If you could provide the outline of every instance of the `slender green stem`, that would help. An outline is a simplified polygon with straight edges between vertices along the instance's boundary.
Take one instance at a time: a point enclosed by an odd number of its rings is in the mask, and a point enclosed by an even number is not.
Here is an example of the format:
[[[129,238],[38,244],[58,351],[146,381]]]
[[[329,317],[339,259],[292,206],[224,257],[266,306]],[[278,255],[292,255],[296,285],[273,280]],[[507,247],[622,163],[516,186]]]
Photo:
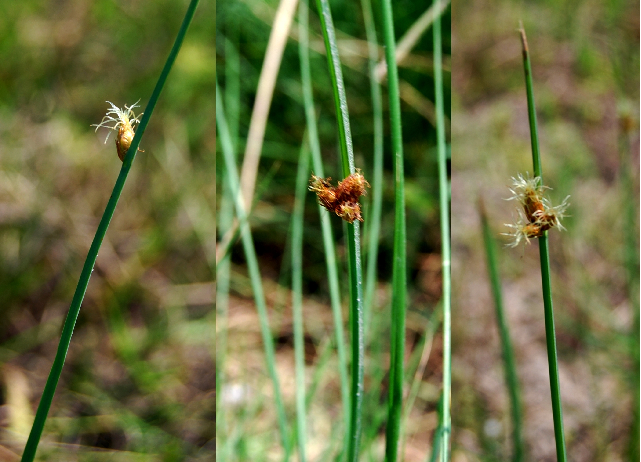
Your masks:
[[[442,311],[439,306],[435,308],[427,321],[422,342],[424,343],[411,354],[420,353],[419,360],[414,371],[407,375],[413,375],[413,379],[404,408],[403,417],[403,424],[401,428],[401,460],[406,460],[405,455],[406,447],[405,443],[407,436],[407,430],[411,412],[413,408],[420,389],[423,384],[423,378],[432,349],[434,336],[439,327],[442,316]]]
[[[299,461],[305,462],[306,421],[305,402],[305,366],[304,357],[305,353],[304,338],[302,289],[303,271],[303,219],[305,199],[307,189],[309,170],[309,150],[305,141],[301,150],[297,174],[295,203],[292,215],[292,247],[291,251],[292,263],[292,301],[295,359],[297,427],[297,434]]]
[[[383,176],[383,111],[381,86],[376,78],[376,67],[378,59],[378,45],[371,2],[370,0],[361,0],[365,27],[368,44],[368,64],[371,90],[373,121],[373,131],[374,135],[373,144],[374,149],[373,158],[373,175],[370,182],[372,186],[371,218],[368,222],[367,240],[368,244],[365,295],[365,329],[367,333],[373,307],[374,293],[376,286],[377,264],[382,208]]]
[[[561,396],[560,389],[555,331],[553,304],[552,299],[549,255],[547,231],[538,239],[541,265],[542,287],[544,305],[546,338],[553,414],[557,458],[559,462],[565,462],[567,458],[564,435]],[[532,75],[528,46],[525,32],[521,23],[520,32],[523,50],[523,58],[527,92],[528,110],[531,134],[534,169],[534,175],[542,179],[541,162],[538,141],[538,134],[534,101]]]
[[[347,452],[348,460],[354,462],[358,460],[362,427],[362,411],[364,368],[364,350],[363,327],[364,310],[363,304],[362,269],[360,233],[360,221],[355,221],[352,226],[347,225],[348,268],[350,285],[350,316],[352,359],[351,404],[348,448]],[[317,0],[317,5],[320,15],[337,114],[343,171],[345,177],[355,172],[355,166],[348,114],[348,109],[337,44],[328,0]]]
[[[318,208],[320,216],[324,250],[328,277],[329,290],[333,316],[341,384],[341,395],[346,429],[349,424],[350,407],[345,340],[343,325],[336,253],[329,215],[319,203]],[[299,49],[301,69],[301,79],[305,110],[305,114],[314,170],[318,176],[325,177],[324,173],[314,105],[309,54],[308,24],[309,10],[307,2],[303,0],[299,4]]]
[[[538,127],[535,109],[533,90],[532,72],[527,41],[522,24],[520,24],[520,30],[522,45],[522,49],[524,68],[526,83],[526,90],[528,106],[528,116],[529,120],[534,170],[534,176],[539,178],[542,184],[542,173],[539,149],[538,136]]]
[[[628,460],[639,460],[640,414],[640,391],[639,383],[640,359],[639,344],[640,330],[638,285],[639,281],[639,253],[637,245],[638,228],[637,224],[638,208],[638,191],[634,188],[632,163],[633,141],[632,123],[630,114],[621,115],[619,141],[621,156],[620,178],[622,191],[622,200],[625,205],[624,213],[625,221],[623,241],[625,244],[623,248],[623,260],[626,271],[628,294],[632,304],[633,318],[630,345],[630,355],[633,361],[633,367],[630,373],[630,384],[633,395],[633,421],[630,429],[628,445]]]
[[[436,430],[432,443],[432,449],[428,460],[426,456],[426,460],[430,462],[436,462],[441,452],[441,442],[444,432],[441,426],[439,425]],[[438,403],[437,407],[437,411],[439,422],[441,421],[441,415],[443,412],[443,394],[441,393]]]
[[[225,369],[227,352],[230,274],[230,259],[224,256],[216,266],[215,274],[216,278],[216,343],[216,419],[217,435],[229,435],[226,417],[226,411],[221,404],[222,385],[226,382]],[[230,134],[232,138],[232,147],[237,146],[240,92],[240,57],[229,39],[224,39],[225,45],[225,98]],[[222,181],[222,196],[218,199],[220,206],[218,225],[220,235],[225,235],[232,225],[234,216],[232,197],[234,193],[226,175],[216,180]],[[225,443],[219,446],[217,452],[217,461],[224,462],[230,459],[232,451],[230,445],[232,438],[222,438],[218,437]],[[232,33],[237,33],[237,29],[233,29]]]
[[[343,174],[345,177],[354,172],[355,168],[347,102],[339,55],[337,42],[329,4],[329,0],[316,0],[317,6],[320,13],[320,17],[326,50],[330,76],[332,84],[337,115],[337,120],[343,170]]]
[[[503,306],[496,252],[496,244],[490,230],[483,202],[480,202],[480,206],[482,225],[489,275],[494,300],[504,362],[505,376],[511,403],[512,418],[513,462],[521,462],[524,458],[524,443],[522,435],[522,413],[519,395],[519,387],[516,369],[516,365],[508,325]]]
[[[255,301],[259,317],[268,370],[274,390],[274,396],[282,444],[285,452],[284,459],[288,460],[291,451],[289,439],[287,432],[286,417],[275,362],[275,353],[274,342],[270,330],[264,293],[254,244],[246,213],[245,207],[240,189],[239,174],[234,160],[233,149],[224,111],[222,100],[218,83],[216,83],[216,122],[224,159],[227,176],[231,184],[231,188],[234,192],[234,201],[241,228],[241,237]]]
[[[168,75],[173,65],[193,16],[199,0],[192,0],[188,8],[173,46],[150,98],[129,149],[125,156],[122,167],[107,205],[102,217],[85,261],[63,328],[57,351],[35,416],[33,425],[22,456],[21,462],[30,462],[34,460],[38,445],[64,364],[73,332],[99,250],[113,215],[143,135]]]
[[[449,460],[449,443],[451,431],[451,417],[450,413],[451,393],[451,278],[450,217],[449,213],[450,203],[449,183],[447,176],[444,116],[443,80],[442,71],[442,54],[441,15],[437,15],[434,20],[433,27],[434,65],[435,97],[438,158],[439,182],[439,195],[442,249],[442,272],[443,284],[442,288],[443,312],[443,410],[440,421],[440,426],[442,430],[441,449],[440,455],[443,462]],[[442,0],[436,0],[437,5]]]
[[[406,289],[407,285],[406,266],[406,223],[405,208],[404,163],[398,73],[395,57],[395,38],[392,7],[391,0],[383,0],[381,4],[385,47],[385,53],[388,70],[388,86],[390,121],[394,159],[395,191],[395,225],[393,258],[391,339],[388,410],[388,418],[386,432],[386,461],[393,462],[397,460],[399,447],[403,394],[406,305]]]

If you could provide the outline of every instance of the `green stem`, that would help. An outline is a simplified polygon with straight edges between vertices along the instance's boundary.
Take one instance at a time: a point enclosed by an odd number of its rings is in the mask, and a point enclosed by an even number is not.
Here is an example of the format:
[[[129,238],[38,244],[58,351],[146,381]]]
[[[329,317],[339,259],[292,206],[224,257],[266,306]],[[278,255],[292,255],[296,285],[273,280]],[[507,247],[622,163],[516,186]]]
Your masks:
[[[548,357],[549,372],[554,424],[557,458],[559,462],[565,462],[567,458],[564,435],[562,409],[558,365],[551,286],[550,268],[547,230],[539,239],[539,248],[541,265],[542,287],[544,305],[546,338]],[[523,58],[527,93],[528,111],[531,135],[534,170],[534,175],[542,179],[541,163],[538,140],[538,133],[534,101],[532,76],[528,45],[524,29],[521,23],[520,32],[523,50]]]
[[[361,252],[360,231],[360,221],[355,221],[352,226],[347,225],[348,268],[350,284],[350,316],[352,361],[351,403],[348,448],[347,452],[348,460],[354,462],[358,461],[362,428],[362,414],[364,367],[364,348],[363,329],[364,319]],[[349,120],[347,103],[336,39],[328,0],[317,0],[317,6],[319,10],[329,69],[332,82],[334,98],[336,107],[343,172],[345,177],[355,172],[355,167]]]
[[[371,218],[368,222],[368,229],[367,240],[368,244],[365,295],[365,331],[369,332],[369,324],[374,306],[373,302],[376,285],[377,266],[381,221],[382,209],[383,177],[383,111],[381,86],[376,78],[376,68],[378,57],[378,45],[371,2],[370,0],[361,0],[368,46],[369,57],[368,62],[372,102],[373,124],[373,131],[374,135],[373,144],[374,151],[373,156],[373,175],[371,183],[372,187]]]
[[[450,197],[449,184],[447,176],[444,116],[444,108],[442,62],[441,14],[435,17],[433,27],[434,59],[434,67],[436,119],[439,175],[439,201],[442,249],[443,305],[443,412],[441,413],[440,426],[442,430],[441,451],[441,461],[449,461],[449,443],[451,431],[451,416],[450,412],[451,394],[451,270],[450,227]],[[439,10],[438,3],[442,0],[436,0],[435,7]]]
[[[490,281],[494,300],[504,362],[505,375],[511,403],[513,427],[512,431],[513,445],[513,462],[521,462],[524,457],[524,444],[522,434],[522,413],[519,395],[519,387],[516,369],[516,364],[509,332],[509,328],[504,310],[496,254],[496,244],[492,236],[483,203],[481,201],[479,207],[481,214],[482,226]]]
[[[383,0],[381,4],[385,47],[385,53],[388,70],[388,86],[390,121],[394,159],[395,193],[395,227],[393,256],[391,336],[388,411],[388,419],[386,431],[386,461],[391,462],[397,461],[400,438],[403,394],[405,337],[407,271],[406,256],[406,225],[404,175],[404,163],[398,73],[395,57],[396,51],[393,15],[391,0]]]
[[[305,353],[303,315],[303,299],[302,295],[303,273],[303,215],[309,175],[309,150],[304,140],[300,155],[296,184],[296,191],[294,209],[292,213],[292,248],[291,252],[292,264],[292,302],[295,358],[296,404],[298,453],[300,462],[306,462],[305,446],[306,436],[305,388],[305,363],[304,359]]]
[[[633,419],[629,434],[628,449],[628,460],[639,460],[639,444],[640,428],[639,415],[640,405],[639,372],[640,368],[639,341],[640,332],[638,284],[639,280],[639,254],[637,243],[638,227],[636,221],[638,214],[638,190],[635,190],[633,179],[632,159],[634,142],[630,114],[623,114],[620,119],[620,140],[621,164],[620,173],[622,193],[622,198],[625,204],[624,217],[623,262],[626,270],[628,295],[632,306],[633,318],[630,345],[630,355],[633,361],[633,367],[630,373],[630,383],[633,396]]]
[[[21,462],[30,462],[34,460],[38,445],[64,364],[80,309],[97,257],[101,245],[113,215],[143,135],[161,92],[181,46],[185,35],[200,0],[192,0],[188,8],[173,46],[150,98],[129,149],[125,156],[123,164],[112,193],[102,217],[85,261],[63,328],[57,351],[35,416],[33,425],[22,456]]]
[[[254,244],[240,188],[239,174],[235,163],[231,138],[227,124],[219,87],[216,81],[216,120],[228,179],[234,192],[234,203],[241,228],[241,237],[259,319],[268,370],[272,383],[281,439],[285,454],[283,459],[288,460],[291,452],[289,438],[287,433],[286,416],[275,363],[275,350],[273,338],[269,328],[269,322],[264,292]]]
[[[330,8],[328,0],[316,0],[317,6],[320,13],[320,17],[326,50],[330,76],[334,92],[334,98],[337,114],[337,121],[343,171],[345,177],[354,172],[355,168],[347,102],[338,49]]]
[[[349,424],[350,407],[346,352],[341,305],[335,245],[329,215],[319,203],[318,208],[320,217],[330,296],[333,316],[341,384],[341,395],[346,429]],[[313,169],[319,177],[325,177],[324,173],[314,105],[309,54],[308,35],[309,10],[306,0],[299,2],[299,49],[301,69],[301,78],[307,127],[310,147],[312,155]]]

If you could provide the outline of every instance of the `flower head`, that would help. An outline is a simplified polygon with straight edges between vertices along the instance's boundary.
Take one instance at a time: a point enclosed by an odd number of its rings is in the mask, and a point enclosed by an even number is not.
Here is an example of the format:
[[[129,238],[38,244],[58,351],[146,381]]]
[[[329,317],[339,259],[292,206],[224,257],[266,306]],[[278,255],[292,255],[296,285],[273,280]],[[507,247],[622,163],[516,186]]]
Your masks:
[[[340,204],[337,208],[335,213],[343,219],[349,223],[353,223],[354,219],[363,222],[363,219],[360,212],[361,212],[360,204],[357,202],[346,202]]]
[[[528,222],[519,208],[518,215],[519,215],[514,224],[505,224],[506,227],[512,228],[512,232],[501,234],[511,237],[512,241],[506,246],[511,247],[515,247],[519,245],[522,240],[529,244],[529,238],[535,238],[539,237],[543,234],[543,230],[540,224]]]
[[[516,178],[512,177],[513,185],[510,189],[512,196],[506,200],[517,200],[524,208],[528,220],[533,221],[536,213],[543,210],[543,194],[545,189],[550,189],[542,185],[541,177],[530,177],[528,172],[525,177],[519,174]]]
[[[130,146],[134,136],[134,126],[140,122],[139,118],[144,114],[142,113],[136,116],[132,109],[137,108],[139,101],[130,106],[124,106],[124,110],[119,108],[109,101],[107,101],[111,106],[102,120],[100,124],[91,124],[96,127],[96,131],[101,127],[105,127],[117,132],[116,141],[117,152],[120,159],[124,162],[124,157]],[[110,135],[111,131],[109,131],[105,140],[105,145]],[[113,122],[113,126],[108,125]]]
[[[569,206],[568,200],[570,196],[567,196],[562,203],[556,206],[552,206],[550,202],[546,199],[543,200],[544,206],[544,210],[537,217],[537,221],[543,224],[550,224],[550,229],[552,226],[556,226],[563,231],[565,229],[561,223],[561,219],[567,216],[565,212]]]
[[[310,182],[309,190],[316,193],[320,204],[328,210],[335,213],[346,221],[352,224],[354,220],[363,221],[359,201],[360,196],[366,194],[365,188],[370,186],[358,168],[356,171],[338,183],[337,187],[332,186],[330,182],[331,178],[322,178],[312,175]]]
[[[561,229],[565,229],[561,224],[561,219],[566,216],[565,212],[569,205],[568,200],[570,196],[567,196],[559,206],[552,206],[549,200],[543,196],[545,190],[551,189],[543,185],[540,177],[531,177],[527,173],[525,177],[519,174],[516,178],[512,178],[513,183],[510,189],[512,196],[506,200],[517,200],[524,210],[518,209],[519,218],[512,224],[505,224],[514,231],[504,234],[512,237],[513,241],[507,246],[516,247],[524,239],[529,244],[529,238],[537,238],[543,236],[544,232],[555,226]]]

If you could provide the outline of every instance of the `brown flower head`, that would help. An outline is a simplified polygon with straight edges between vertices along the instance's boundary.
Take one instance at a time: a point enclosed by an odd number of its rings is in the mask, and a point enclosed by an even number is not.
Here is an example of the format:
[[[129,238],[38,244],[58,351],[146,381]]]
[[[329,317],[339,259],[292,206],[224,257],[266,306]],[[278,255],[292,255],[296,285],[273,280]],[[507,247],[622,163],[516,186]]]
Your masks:
[[[343,180],[339,182],[337,188],[331,185],[331,178],[325,179],[312,175],[309,190],[313,191],[317,194],[320,204],[328,210],[335,213],[346,221],[352,224],[354,220],[363,221],[359,202],[360,196],[366,194],[365,188],[370,186],[358,168],[356,172],[351,174]]]

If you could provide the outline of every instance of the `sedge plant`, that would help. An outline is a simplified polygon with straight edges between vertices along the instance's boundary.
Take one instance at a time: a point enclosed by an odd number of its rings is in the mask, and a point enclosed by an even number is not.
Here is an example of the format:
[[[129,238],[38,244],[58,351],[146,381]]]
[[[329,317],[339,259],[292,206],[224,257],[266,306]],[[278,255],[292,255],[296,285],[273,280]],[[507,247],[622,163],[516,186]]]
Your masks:
[[[363,317],[363,312],[375,308],[381,309],[385,305],[379,300],[385,300],[386,285],[376,282],[377,257],[376,253],[381,240],[385,239],[386,232],[380,233],[384,239],[378,239],[376,227],[382,213],[376,212],[376,208],[381,209],[382,198],[385,190],[395,184],[390,173],[390,183],[386,182],[382,172],[382,154],[383,150],[382,119],[375,121],[379,129],[374,146],[374,174],[370,174],[369,169],[354,162],[344,91],[345,84],[340,73],[340,67],[356,69],[353,60],[347,59],[341,63],[336,52],[338,45],[335,38],[328,5],[319,2],[321,30],[326,40],[325,54],[329,63],[332,85],[324,85],[323,76],[318,73],[318,67],[314,75],[312,66],[321,63],[310,61],[309,54],[320,51],[313,40],[309,41],[307,2],[299,1],[298,35],[300,64],[300,87],[296,76],[289,74],[296,63],[295,57],[288,55],[287,48],[280,71],[283,79],[276,82],[276,90],[281,96],[275,100],[281,109],[288,97],[298,104],[303,103],[305,110],[305,127],[302,144],[310,147],[303,147],[298,156],[293,155],[292,143],[288,141],[289,149],[279,141],[296,133],[299,140],[304,130],[297,132],[295,125],[289,127],[287,131],[276,131],[277,124],[285,123],[289,120],[286,115],[294,112],[289,110],[274,112],[269,117],[262,155],[265,163],[276,157],[286,168],[291,168],[289,178],[282,178],[279,190],[273,194],[283,193],[283,204],[292,199],[297,191],[294,207],[295,213],[290,215],[288,207],[285,213],[283,207],[264,201],[257,203],[254,196],[250,201],[256,205],[256,215],[246,208],[246,215],[254,215],[252,220],[266,228],[265,223],[269,223],[269,239],[274,246],[274,254],[284,247],[283,263],[281,267],[281,276],[288,273],[283,270],[283,266],[291,266],[294,275],[291,294],[287,294],[292,300],[293,323],[289,323],[287,296],[282,297],[283,311],[277,300],[273,311],[281,315],[285,328],[271,327],[283,343],[290,334],[290,325],[294,327],[292,333],[294,347],[292,361],[279,363],[279,367],[289,368],[292,381],[296,377],[295,393],[285,398],[289,417],[291,417],[291,429],[287,437],[291,449],[289,453],[291,457],[325,460],[356,460],[372,456],[383,449],[379,443],[382,437],[381,432],[386,422],[387,409],[379,405],[374,397],[387,394],[386,385],[386,370],[380,365],[386,362],[386,336],[379,334],[390,332],[389,318],[377,316],[375,310]],[[230,419],[229,406],[226,402],[225,393],[234,379],[234,371],[227,375],[228,383],[219,384],[221,392],[219,413],[225,416],[226,427],[219,426],[221,457],[227,460],[242,457],[258,460],[266,453],[261,451],[260,439],[273,450],[274,442],[278,447],[277,452],[282,455],[283,441],[275,441],[272,435],[276,430],[276,425],[271,426],[268,432],[258,434],[246,432],[241,436],[243,426],[252,426],[258,421],[264,422],[265,415],[259,420],[260,414],[244,409],[263,408],[272,412],[276,409],[273,404],[262,402],[256,406],[252,404],[237,411],[238,420],[234,421]],[[324,177],[331,162],[321,154],[319,134],[327,133],[328,124],[323,125],[322,120],[329,112],[334,113],[321,105],[324,100],[330,102],[335,101],[338,122],[329,124],[332,136],[337,132],[341,151],[340,162],[343,168],[339,177],[343,179],[339,183],[327,181]],[[332,211],[328,214],[319,203],[320,219],[317,226],[310,224],[307,213],[303,214],[301,226],[302,203],[299,199],[301,170],[304,166],[305,149],[311,151],[311,171],[308,176],[313,175],[311,188],[322,195],[319,201]],[[332,310],[331,319],[329,313],[326,318],[323,313],[315,313],[307,312],[313,296],[303,298],[301,290],[310,281],[314,281],[313,271],[325,272],[320,277],[327,287]],[[397,375],[401,382],[397,388],[400,392],[399,410],[403,410],[403,384],[408,382],[407,377],[413,376],[423,352],[429,353],[433,332],[436,328],[438,315],[434,314],[430,317],[428,332],[422,339],[426,348],[416,348],[412,353],[408,362],[407,373],[403,372]],[[314,396],[334,390],[332,397],[337,399],[337,406],[332,413],[331,429],[321,427],[323,420],[321,413],[319,418],[319,400]],[[365,237],[363,244],[368,246],[368,252],[364,253],[368,266],[368,281],[366,290],[362,289],[364,278],[358,277],[355,285],[353,276],[360,263],[360,243],[352,237],[352,232],[356,238],[355,230],[359,231],[359,240],[361,228]],[[367,330],[368,321],[362,319],[369,316],[370,320],[372,350],[370,363],[373,371],[371,378],[371,387],[363,388],[364,345],[369,343],[362,331]],[[368,45],[371,63],[376,62],[377,54],[383,49],[378,47],[373,30],[373,14],[367,15],[368,7],[363,1],[364,21],[371,26],[368,33]],[[350,335],[343,336],[343,313],[341,313],[341,290],[347,285],[350,295],[344,299],[350,301],[349,314],[349,323]],[[337,250],[344,241],[345,245],[345,253],[349,275],[343,282],[339,278]],[[316,340],[319,322],[325,322],[330,333],[314,345],[313,364],[309,362],[309,338]],[[273,20],[272,29],[277,27],[276,20],[278,13],[274,10],[275,15],[261,14],[268,9],[255,12],[259,20],[268,25]],[[226,111],[228,122],[232,102],[243,101],[242,95],[227,98],[227,77],[225,83],[225,97],[216,99],[227,102]],[[220,276],[221,262],[229,259],[228,245],[219,246],[217,268]],[[291,242],[291,250],[288,244],[274,238],[276,231],[290,230]],[[235,59],[227,51],[230,47],[226,37],[225,42],[225,62],[220,64],[225,67],[225,75]],[[374,66],[371,65],[369,79],[373,94],[380,91],[378,80],[373,74]],[[312,264],[313,259],[307,257],[316,251],[321,252],[325,260],[324,264]],[[367,191],[367,198],[374,198],[371,204],[364,202],[361,209],[356,197]],[[340,237],[332,235],[332,225],[343,224],[345,232]],[[277,299],[278,292],[286,292],[285,283],[281,280],[279,284],[271,286],[276,294],[273,299]],[[279,356],[281,360],[286,356],[289,342],[280,344]],[[236,271],[235,284],[247,286],[240,272]],[[304,366],[302,359],[302,335],[305,331],[305,358],[308,362]],[[242,149],[243,139],[238,139],[232,143],[235,147],[230,151]],[[219,140],[224,151],[229,144],[222,139],[223,131],[219,128]],[[348,77],[362,77],[365,73],[360,68]],[[313,93],[320,94],[318,109],[314,107]],[[243,83],[252,82],[252,76],[250,72],[243,75]],[[265,209],[275,212],[266,222],[266,216],[261,214]],[[239,44],[233,46],[233,51],[242,50],[245,45],[241,40]],[[228,172],[225,167],[219,181],[227,181]],[[238,217],[239,227],[244,227],[247,217]],[[398,293],[404,296],[407,290],[406,280]],[[407,271],[407,262],[400,265],[402,275]],[[397,97],[402,95],[402,91],[398,87],[394,92]],[[237,196],[238,192],[232,188],[229,197]],[[349,350],[345,344],[348,338],[351,349],[351,360]],[[304,280],[301,288],[300,270],[301,266]],[[314,442],[322,437],[320,449]],[[345,198],[345,203],[337,202],[336,197]],[[294,457],[294,445],[298,446],[298,454]],[[335,388],[324,386],[329,380]],[[342,217],[346,222],[338,221],[335,215]],[[405,185],[402,179],[401,189],[404,194]],[[227,37],[233,37],[233,31],[229,30]],[[418,383],[422,382],[423,375],[419,374]],[[393,330],[397,331],[400,324],[396,323]],[[398,364],[402,367],[404,361],[402,357]],[[304,368],[309,373],[302,378]],[[228,348],[234,346],[227,340]],[[321,123],[317,125],[317,118],[321,118]],[[294,176],[298,179],[293,187]],[[264,286],[269,291],[268,281]],[[289,226],[285,226],[290,218],[291,222]],[[320,236],[312,235],[316,230]],[[294,388],[283,387],[283,391]],[[232,224],[228,217],[226,224]],[[336,447],[342,443],[342,450]],[[261,47],[251,47],[252,51]],[[358,133],[363,133],[360,125]],[[227,354],[227,362],[232,357]],[[222,362],[216,366],[223,368]],[[339,398],[343,400],[341,409]],[[305,310],[302,317],[300,309]],[[400,116],[398,128],[400,134]],[[319,85],[312,89],[312,84]],[[371,190],[366,184],[371,183]],[[425,196],[421,189],[421,197]],[[277,319],[273,326],[278,325]],[[247,114],[252,109],[248,107]],[[242,199],[247,202],[247,196]],[[337,353],[337,358],[331,357]],[[218,117],[219,124],[222,117]],[[221,202],[221,215],[223,210]],[[256,233],[257,243],[259,238]]]
[[[558,462],[565,462],[567,458],[566,447],[563,426],[563,417],[559,377],[551,282],[549,251],[547,233],[549,224],[558,220],[558,216],[549,217],[546,211],[546,203],[540,198],[540,194],[544,188],[542,178],[541,158],[539,149],[538,132],[533,90],[532,70],[527,39],[522,23],[519,30],[522,44],[522,49],[525,77],[534,171],[534,177],[530,183],[526,179],[518,184],[525,184],[523,191],[517,190],[517,194],[523,192],[525,214],[531,225],[538,227],[535,231],[535,235],[530,235],[526,232],[525,237],[538,237],[542,285],[547,349],[554,427],[557,458]],[[547,219],[541,223],[537,221],[539,217]],[[538,198],[533,202],[532,197]]]
[[[349,425],[350,403],[345,340],[341,307],[341,301],[335,244],[331,229],[330,218],[319,203],[318,208],[320,216],[323,240],[323,244],[334,326],[334,332],[338,357],[342,406],[346,429]],[[309,33],[308,29],[309,17],[309,8],[306,0],[301,0],[299,7],[299,51],[301,78],[305,116],[313,169],[320,177],[324,177],[324,171],[314,105],[309,53]],[[345,447],[347,447],[348,436],[346,431]]]
[[[118,117],[109,120],[110,114],[106,116],[108,121],[116,122],[113,129],[118,130],[116,141],[117,152],[123,163],[119,175],[96,232],[83,267],[62,331],[60,340],[52,366],[39,403],[31,430],[21,458],[21,462],[30,462],[34,460],[40,439],[70,345],[72,335],[96,260],[97,256],[118,202],[128,175],[130,171],[142,138],[161,92],[175,61],[195,12],[199,0],[191,0],[175,41],[134,135],[132,126],[135,119],[129,121],[130,112],[134,105],[121,110],[114,106],[110,112]]]
[[[345,224],[347,237],[350,307],[351,345],[352,350],[351,359],[351,383],[350,390],[351,400],[347,438],[347,460],[351,462],[357,462],[359,457],[360,443],[362,428],[362,409],[364,389],[364,308],[360,229],[360,223],[357,219],[351,225]],[[329,0],[317,0],[317,6],[321,20],[321,24],[335,103],[342,168],[344,178],[356,173],[347,102],[336,38],[329,4]]]

